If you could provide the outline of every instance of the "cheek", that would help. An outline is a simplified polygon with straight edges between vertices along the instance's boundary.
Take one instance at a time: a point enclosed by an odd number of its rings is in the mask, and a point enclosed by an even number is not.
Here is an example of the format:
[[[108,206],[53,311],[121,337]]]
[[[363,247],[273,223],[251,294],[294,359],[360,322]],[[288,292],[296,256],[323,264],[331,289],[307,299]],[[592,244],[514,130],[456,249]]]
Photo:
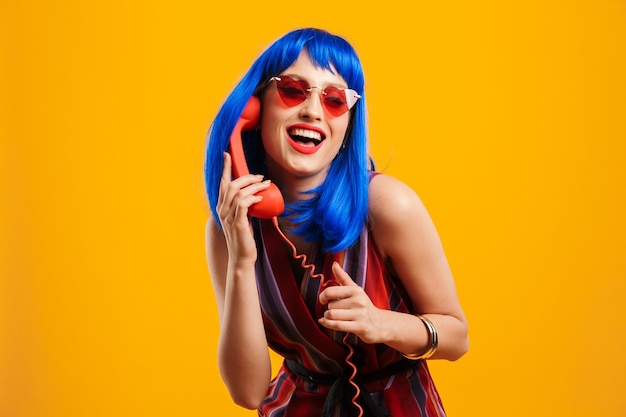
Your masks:
[[[343,116],[333,120],[330,124],[333,134],[333,138],[336,140],[343,141],[347,132],[349,123],[349,116]]]
[[[267,93],[263,99],[261,107],[260,126],[261,132],[263,136],[270,135],[275,135],[279,128],[281,120],[284,120],[286,111],[276,95]]]
[[[261,112],[260,126],[261,136],[266,149],[268,145],[270,145],[272,141],[276,136],[280,134],[280,124],[276,121],[278,120],[277,115],[273,113],[270,109]]]

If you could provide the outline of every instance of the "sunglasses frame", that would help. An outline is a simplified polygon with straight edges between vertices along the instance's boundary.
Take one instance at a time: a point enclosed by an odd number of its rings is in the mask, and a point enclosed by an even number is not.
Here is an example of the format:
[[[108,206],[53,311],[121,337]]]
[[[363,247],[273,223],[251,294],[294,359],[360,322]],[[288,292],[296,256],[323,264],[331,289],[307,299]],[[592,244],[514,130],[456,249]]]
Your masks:
[[[339,108],[336,109],[328,107],[326,102],[322,99],[321,101],[324,108],[335,117],[337,117],[352,109],[357,102],[362,96],[358,94],[355,90],[348,88],[342,88],[331,86],[324,88],[316,86],[310,86],[308,82],[304,80],[295,79],[288,76],[274,76],[267,81],[266,85],[274,81],[276,81],[279,94],[284,103],[290,107],[293,107],[302,103],[309,99],[312,89],[319,89],[322,95],[329,95],[326,91],[327,88],[333,88],[343,92],[346,100],[346,109],[340,112],[336,112]],[[283,78],[287,78],[297,83],[303,83],[309,87],[304,89],[305,97],[301,102],[291,105],[285,101],[285,99],[282,95],[278,82],[282,81]]]

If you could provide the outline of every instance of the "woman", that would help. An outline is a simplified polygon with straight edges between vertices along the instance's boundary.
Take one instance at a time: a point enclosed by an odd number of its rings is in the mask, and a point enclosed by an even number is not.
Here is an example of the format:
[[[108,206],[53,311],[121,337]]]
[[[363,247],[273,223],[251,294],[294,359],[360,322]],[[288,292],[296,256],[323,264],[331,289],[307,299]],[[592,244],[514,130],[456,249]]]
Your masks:
[[[258,409],[260,415],[307,416],[333,415],[398,416],[439,416],[446,415],[429,373],[425,358],[456,360],[468,349],[467,325],[438,235],[422,202],[408,186],[389,176],[372,172],[368,161],[362,67],[353,49],[344,39],[317,29],[301,29],[286,34],[263,52],[227,99],[212,125],[207,152],[206,181],[212,215],[207,224],[207,255],[218,306],[221,328],[218,355],[220,373],[234,401],[245,408]],[[233,161],[228,151],[231,133],[251,95],[259,98],[261,105],[258,127],[244,134],[244,146],[252,173],[233,178]],[[249,212],[265,198],[260,193],[276,185],[283,195],[286,209],[271,221],[249,217]],[[273,380],[267,345],[287,359]],[[308,259],[295,259],[293,250]]]

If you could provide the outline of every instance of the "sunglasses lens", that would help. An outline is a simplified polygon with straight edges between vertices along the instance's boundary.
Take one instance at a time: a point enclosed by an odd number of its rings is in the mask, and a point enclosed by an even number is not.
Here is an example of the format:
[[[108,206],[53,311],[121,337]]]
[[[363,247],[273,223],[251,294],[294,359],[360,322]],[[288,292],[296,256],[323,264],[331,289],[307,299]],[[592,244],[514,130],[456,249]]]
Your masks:
[[[334,116],[338,116],[348,111],[348,106],[346,98],[345,91],[334,87],[328,87],[324,89],[323,103],[327,110]]]
[[[282,76],[280,80],[276,80],[278,92],[281,98],[287,106],[295,106],[305,101],[307,97],[307,90],[309,87],[307,83],[301,80],[295,80],[289,77]]]

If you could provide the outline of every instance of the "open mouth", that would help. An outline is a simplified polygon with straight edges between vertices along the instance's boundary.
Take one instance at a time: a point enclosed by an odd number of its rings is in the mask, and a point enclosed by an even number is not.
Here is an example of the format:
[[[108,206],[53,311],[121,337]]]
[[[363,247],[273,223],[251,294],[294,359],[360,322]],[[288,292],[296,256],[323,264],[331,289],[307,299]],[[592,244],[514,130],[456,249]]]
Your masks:
[[[322,143],[325,138],[325,136],[320,132],[308,129],[300,128],[292,128],[287,132],[292,140],[304,146],[311,147],[317,146]]]

